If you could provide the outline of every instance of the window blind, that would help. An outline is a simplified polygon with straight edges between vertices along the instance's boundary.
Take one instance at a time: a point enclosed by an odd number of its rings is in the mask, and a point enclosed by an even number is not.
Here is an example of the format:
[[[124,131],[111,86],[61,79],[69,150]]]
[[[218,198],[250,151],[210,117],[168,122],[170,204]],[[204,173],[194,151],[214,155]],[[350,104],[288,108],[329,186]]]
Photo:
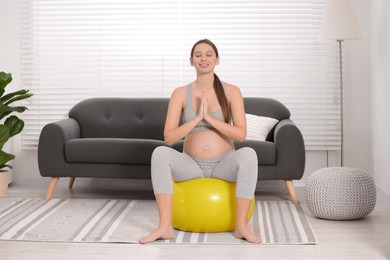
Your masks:
[[[169,97],[174,88],[194,81],[196,73],[189,63],[190,49],[197,40],[207,37],[216,44],[220,53],[220,64],[215,71],[222,80],[239,86],[245,97],[269,97],[279,100],[291,110],[292,118],[303,133],[307,150],[336,150],[340,148],[338,70],[337,47],[335,42],[317,40],[326,0],[245,0],[241,1],[223,0],[214,1],[200,0],[195,1],[119,0],[55,0],[21,0],[21,25],[22,85],[35,94],[27,103],[29,110],[22,115],[26,124],[22,137],[23,148],[36,148],[41,129],[45,124],[65,118],[70,108],[81,100],[92,97]]]

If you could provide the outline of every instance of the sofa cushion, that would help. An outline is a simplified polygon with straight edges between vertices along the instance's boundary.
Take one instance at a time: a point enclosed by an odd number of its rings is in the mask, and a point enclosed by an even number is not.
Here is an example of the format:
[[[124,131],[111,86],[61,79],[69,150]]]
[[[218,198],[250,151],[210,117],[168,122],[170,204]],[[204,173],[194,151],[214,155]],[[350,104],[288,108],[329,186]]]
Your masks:
[[[115,138],[83,138],[79,139],[73,139],[66,142],[65,147],[66,162],[79,163],[112,163],[135,164],[144,164],[146,165],[151,163],[151,157],[153,152],[156,147],[165,145],[163,141],[148,139],[137,139]]]
[[[151,157],[154,149],[160,146],[167,146],[164,142],[159,140],[114,138],[82,138],[69,140],[65,145],[65,154],[67,162],[76,163],[112,163],[135,164],[146,165],[151,163]],[[243,142],[235,142],[235,146],[236,150],[248,146],[253,148],[257,153],[259,165],[274,165],[276,161],[276,146],[274,143],[270,142],[251,140],[247,140]],[[182,141],[171,147],[181,152],[182,148]]]
[[[254,149],[256,151],[259,165],[274,165],[276,162],[276,144],[272,142],[263,141],[251,140],[247,140],[243,142],[235,142],[235,146],[236,150],[237,150],[243,147],[250,147]]]

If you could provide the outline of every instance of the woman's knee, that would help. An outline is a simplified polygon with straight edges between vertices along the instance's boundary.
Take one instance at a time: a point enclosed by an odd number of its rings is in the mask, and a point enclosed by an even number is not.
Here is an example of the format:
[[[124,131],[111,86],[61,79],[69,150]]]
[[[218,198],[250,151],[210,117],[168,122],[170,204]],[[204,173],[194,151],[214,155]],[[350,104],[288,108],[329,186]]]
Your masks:
[[[172,148],[164,146],[160,146],[156,148],[155,148],[152,154],[151,161],[152,159],[152,164],[155,161],[166,161],[168,159],[169,155],[171,152]]]
[[[256,163],[256,166],[258,162],[257,155],[256,151],[253,148],[249,147],[244,147],[238,150],[237,151],[241,160],[250,161],[252,163]]]

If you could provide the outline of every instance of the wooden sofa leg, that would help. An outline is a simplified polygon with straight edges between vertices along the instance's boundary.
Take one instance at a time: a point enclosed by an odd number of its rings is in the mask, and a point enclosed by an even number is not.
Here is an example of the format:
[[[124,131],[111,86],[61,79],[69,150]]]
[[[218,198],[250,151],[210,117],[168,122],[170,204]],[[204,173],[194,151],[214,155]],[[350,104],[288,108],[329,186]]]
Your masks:
[[[295,188],[294,188],[292,180],[285,180],[285,183],[286,185],[291,198],[291,200],[293,204],[297,204],[298,203],[298,199],[295,192]]]
[[[48,202],[51,199],[55,189],[59,180],[59,177],[52,177],[48,190],[47,195],[46,193],[46,198],[45,198]]]
[[[68,186],[69,189],[72,189],[75,181],[75,177],[70,177],[69,183]]]

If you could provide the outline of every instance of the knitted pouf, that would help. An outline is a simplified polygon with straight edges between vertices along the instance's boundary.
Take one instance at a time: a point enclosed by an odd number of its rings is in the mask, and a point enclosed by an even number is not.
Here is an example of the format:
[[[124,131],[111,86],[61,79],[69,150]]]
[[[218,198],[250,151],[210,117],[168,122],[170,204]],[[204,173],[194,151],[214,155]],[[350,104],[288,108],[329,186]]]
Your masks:
[[[333,220],[350,220],[362,218],[366,216],[372,212],[376,203],[376,188],[373,180],[367,172],[356,168],[340,167],[329,167],[320,169],[313,173],[308,180],[305,189],[305,197],[308,208],[316,217]]]

